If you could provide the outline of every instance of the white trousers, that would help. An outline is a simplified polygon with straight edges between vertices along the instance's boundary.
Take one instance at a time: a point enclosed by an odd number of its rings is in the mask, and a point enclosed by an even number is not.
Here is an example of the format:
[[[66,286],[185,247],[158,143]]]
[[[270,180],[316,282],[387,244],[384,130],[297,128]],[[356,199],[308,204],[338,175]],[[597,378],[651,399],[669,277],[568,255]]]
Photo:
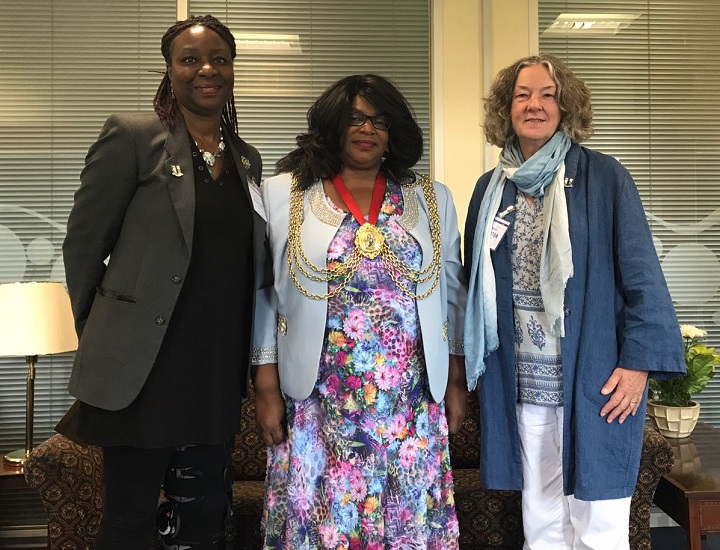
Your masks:
[[[521,443],[523,474],[522,509],[525,542],[523,550],[629,550],[629,522],[631,498],[596,501],[582,501],[563,494],[563,476],[562,472],[563,408],[518,404],[516,409]]]

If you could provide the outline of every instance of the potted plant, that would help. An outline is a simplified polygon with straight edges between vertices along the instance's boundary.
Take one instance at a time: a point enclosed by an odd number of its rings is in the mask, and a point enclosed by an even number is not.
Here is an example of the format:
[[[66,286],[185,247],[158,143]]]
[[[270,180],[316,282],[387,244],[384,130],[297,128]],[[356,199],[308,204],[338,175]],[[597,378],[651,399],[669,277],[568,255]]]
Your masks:
[[[670,379],[650,379],[650,386],[651,399],[648,403],[648,414],[661,434],[667,437],[678,438],[688,437],[695,426],[699,416],[699,403],[692,401],[690,397],[702,391],[715,373],[715,366],[720,363],[720,357],[714,348],[705,346],[706,331],[691,325],[680,325],[681,334],[684,341],[684,353],[687,372],[683,376]]]

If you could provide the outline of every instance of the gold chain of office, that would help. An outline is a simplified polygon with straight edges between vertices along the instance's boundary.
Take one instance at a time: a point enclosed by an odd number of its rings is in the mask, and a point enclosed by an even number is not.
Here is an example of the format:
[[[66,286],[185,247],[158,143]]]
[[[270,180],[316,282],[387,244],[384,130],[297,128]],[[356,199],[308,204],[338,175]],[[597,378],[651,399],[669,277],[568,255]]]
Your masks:
[[[287,258],[290,275],[295,285],[302,294],[310,299],[323,300],[331,298],[343,289],[357,270],[362,259],[366,256],[357,244],[345,261],[336,263],[330,268],[325,268],[314,265],[307,257],[302,245],[303,202],[304,192],[299,186],[297,178],[293,173],[291,187]],[[433,254],[431,262],[425,269],[415,269],[407,265],[395,255],[384,240],[378,253],[390,276],[402,293],[416,300],[423,299],[431,295],[439,283],[441,268],[441,228],[436,196],[432,182],[427,175],[422,175],[419,183],[423,190],[427,203]],[[296,270],[309,279],[318,282],[328,283],[332,280],[339,281],[335,289],[325,294],[314,294],[303,287],[297,277]],[[434,279],[431,286],[426,292],[420,293],[413,292],[400,278],[398,273],[417,285]],[[402,186],[417,185],[413,183]]]

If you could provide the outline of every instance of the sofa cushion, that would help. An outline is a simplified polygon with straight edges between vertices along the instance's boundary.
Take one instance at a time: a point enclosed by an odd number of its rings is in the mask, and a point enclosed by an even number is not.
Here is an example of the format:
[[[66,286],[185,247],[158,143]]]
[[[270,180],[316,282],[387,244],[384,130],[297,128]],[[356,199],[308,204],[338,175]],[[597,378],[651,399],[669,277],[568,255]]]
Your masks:
[[[488,548],[521,549],[524,541],[521,517],[521,494],[517,491],[498,491],[485,489],[481,486],[478,468],[453,470],[456,509],[460,526],[460,550],[476,550]]]

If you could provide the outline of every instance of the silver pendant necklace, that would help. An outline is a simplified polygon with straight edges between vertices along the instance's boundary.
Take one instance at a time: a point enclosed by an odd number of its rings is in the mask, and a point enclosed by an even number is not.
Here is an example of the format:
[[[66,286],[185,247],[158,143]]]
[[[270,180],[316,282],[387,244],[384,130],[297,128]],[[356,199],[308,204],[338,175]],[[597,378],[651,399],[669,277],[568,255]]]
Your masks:
[[[216,159],[220,157],[225,149],[225,146],[223,136],[221,131],[220,139],[217,151],[214,154],[209,152],[202,149],[196,141],[195,142],[207,167],[209,175],[212,175],[212,167],[215,165]]]

